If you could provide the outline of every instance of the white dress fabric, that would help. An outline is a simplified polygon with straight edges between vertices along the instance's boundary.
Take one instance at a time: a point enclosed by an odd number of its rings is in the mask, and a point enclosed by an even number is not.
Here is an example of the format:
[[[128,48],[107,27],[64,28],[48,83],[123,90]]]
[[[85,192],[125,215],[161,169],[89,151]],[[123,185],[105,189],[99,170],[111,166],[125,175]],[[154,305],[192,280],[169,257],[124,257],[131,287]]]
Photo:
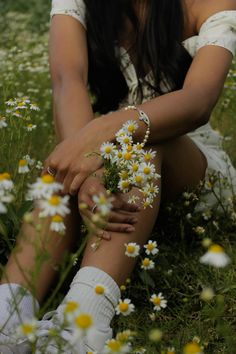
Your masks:
[[[219,198],[225,206],[236,192],[236,171],[222,146],[223,137],[211,127],[210,123],[208,123],[187,134],[190,137],[205,156],[208,164],[205,177],[205,185],[196,208],[199,211],[211,208],[215,206],[220,209]],[[207,45],[213,45],[222,47],[227,49],[234,55],[236,47],[236,10],[224,10],[216,13],[209,17],[202,25],[198,34],[187,39],[182,42],[183,45],[193,58],[199,49]],[[146,75],[145,80],[141,79],[143,94],[142,100],[139,88],[139,83],[135,68],[131,60],[127,51],[122,47],[116,46],[116,53],[120,60],[120,66],[130,91],[124,101],[120,103],[120,108],[129,105],[138,105],[157,96],[157,93],[146,84],[145,81],[154,82],[153,77],[151,72]],[[80,22],[86,30],[85,14],[86,8],[83,0],[52,0],[52,7],[50,15],[51,17],[56,14],[63,14],[71,16]],[[218,176],[218,180],[214,188],[213,194],[208,180],[213,176]],[[163,92],[170,92],[171,88],[166,84],[164,76],[161,85]]]

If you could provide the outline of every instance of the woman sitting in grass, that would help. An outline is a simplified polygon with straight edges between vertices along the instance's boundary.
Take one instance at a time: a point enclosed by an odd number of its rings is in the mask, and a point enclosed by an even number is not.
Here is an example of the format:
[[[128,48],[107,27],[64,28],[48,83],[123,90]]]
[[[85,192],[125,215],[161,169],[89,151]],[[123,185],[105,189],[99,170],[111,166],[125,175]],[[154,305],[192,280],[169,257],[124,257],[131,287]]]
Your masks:
[[[37,353],[101,353],[106,341],[113,336],[110,324],[121,296],[119,287],[131,273],[135,265],[135,258],[125,256],[124,245],[134,241],[140,245],[145,244],[157,219],[161,202],[172,201],[188,188],[195,188],[203,180],[207,181],[212,174],[218,174],[228,182],[222,192],[222,197],[226,200],[232,193],[232,185],[236,191],[236,173],[228,157],[221,147],[221,136],[210,127],[209,118],[222,90],[236,47],[236,0],[148,0],[53,0],[51,14],[50,43],[50,68],[52,81],[55,128],[59,143],[46,160],[44,173],[54,176],[56,181],[63,184],[63,193],[70,194],[70,213],[65,219],[66,233],[59,244],[57,234],[53,231],[47,231],[47,243],[42,239],[40,244],[43,251],[51,255],[34,278],[34,288],[30,276],[36,264],[33,242],[37,233],[30,223],[23,223],[22,232],[25,236],[19,238],[16,253],[9,258],[0,287],[0,325],[5,324],[0,335],[0,353],[29,353],[28,341],[10,345],[11,331],[24,319],[33,317],[35,311],[44,300],[56,275],[56,268],[66,251],[72,251],[80,234],[81,219],[92,221],[93,212],[97,209],[92,196],[100,192],[107,194],[101,177],[103,169],[102,159],[96,156],[86,157],[87,153],[98,151],[103,142],[113,143],[116,133],[127,120],[139,122],[138,128],[134,134],[134,139],[157,153],[154,159],[156,170],[162,176],[157,182],[162,194],[154,197],[153,208],[144,209],[135,204],[129,204],[127,195],[118,192],[113,195],[113,207],[104,230],[98,230],[98,234],[102,239],[100,246],[95,253],[91,247],[97,239],[95,233],[88,242],[79,268],[64,301],[77,302],[82,312],[90,314],[93,318],[94,328],[92,334],[76,341],[71,349],[58,347],[57,341],[51,340],[47,350],[42,349],[49,336],[49,330],[63,318],[64,307],[60,305],[52,315],[47,314],[39,324],[42,330],[37,345]],[[216,206],[217,199],[205,191],[200,197],[197,207],[202,209]],[[18,293],[22,294],[17,311],[10,311],[7,305]],[[70,342],[72,331],[69,325],[62,332],[62,338]],[[106,290],[102,296],[98,296],[93,289],[97,283]],[[36,207],[33,212],[34,222],[38,223],[39,211]],[[136,187],[127,194],[135,197],[140,193]],[[86,203],[88,208],[77,210],[80,203]],[[95,104],[90,103],[90,92],[95,100]],[[47,230],[49,220],[43,226]],[[94,113],[100,114],[94,119]]]

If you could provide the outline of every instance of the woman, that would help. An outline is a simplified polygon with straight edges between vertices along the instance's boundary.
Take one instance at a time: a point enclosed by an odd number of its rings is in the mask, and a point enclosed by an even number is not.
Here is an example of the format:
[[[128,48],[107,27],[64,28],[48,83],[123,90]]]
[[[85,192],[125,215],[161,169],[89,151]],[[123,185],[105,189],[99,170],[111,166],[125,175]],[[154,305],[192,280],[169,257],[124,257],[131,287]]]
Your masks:
[[[89,210],[80,210],[82,218],[91,217],[95,206],[91,199],[94,192],[105,191],[99,176],[103,170],[102,161],[96,157],[86,158],[85,153],[98,150],[102,142],[113,141],[115,134],[128,119],[139,120],[138,110],[124,110],[123,106],[134,105],[148,116],[150,125],[149,147],[157,151],[156,168],[161,175],[161,200],[172,200],[187,188],[195,187],[203,180],[208,178],[212,172],[219,173],[236,187],[236,174],[227,155],[220,147],[221,137],[208,125],[209,117],[220,95],[236,46],[236,1],[190,0],[135,0],[53,0],[50,36],[50,66],[53,90],[55,127],[60,142],[45,162],[45,171],[55,175],[56,180],[64,184],[64,193],[71,193],[71,213],[66,219],[67,229],[66,234],[59,246],[55,247],[55,236],[51,231],[50,244],[46,247],[53,261],[45,263],[38,276],[34,295],[38,302],[42,302],[55,275],[54,266],[59,263],[64,250],[70,250],[77,236],[79,224],[77,202],[87,202]],[[123,195],[115,195],[114,207],[105,231],[100,234],[104,239],[96,253],[90,249],[95,236],[88,241],[81,266],[72,283],[66,299],[78,302],[82,310],[93,315],[95,327],[93,334],[84,341],[77,341],[75,352],[82,354],[93,351],[101,352],[106,340],[113,335],[110,326],[120,295],[119,287],[134,269],[135,261],[124,255],[124,244],[133,241],[143,245],[149,236],[159,211],[160,197],[156,198],[153,208],[144,210],[129,205]],[[35,236],[31,226],[25,223],[22,228],[27,238],[18,240],[17,265],[12,255],[9,260],[1,286],[0,304],[2,308],[18,290],[27,288],[27,270],[35,267],[34,252],[30,242]],[[25,289],[25,294],[19,305],[21,318],[25,318],[33,313],[34,297]],[[1,341],[9,339],[10,328],[20,323],[16,313],[4,328]],[[50,329],[63,312],[60,305],[52,318],[42,321],[42,328]],[[216,205],[216,200],[209,195],[203,194],[197,208]],[[142,141],[147,129],[146,123],[139,122],[139,128],[135,134],[136,141]],[[104,297],[94,296],[95,283],[103,284],[108,290]],[[13,353],[28,351],[26,343],[8,346]],[[93,111],[89,98],[87,83],[96,99]],[[6,306],[1,318],[1,324],[10,316]],[[48,353],[57,352],[56,344],[51,343]],[[225,188],[223,197],[227,198],[233,190]],[[70,335],[70,328],[64,331],[65,337]],[[26,270],[24,276],[19,269],[19,265]],[[94,120],[94,111],[101,114]],[[48,336],[45,330],[42,335],[42,340]],[[34,215],[37,221],[38,213],[36,209]]]

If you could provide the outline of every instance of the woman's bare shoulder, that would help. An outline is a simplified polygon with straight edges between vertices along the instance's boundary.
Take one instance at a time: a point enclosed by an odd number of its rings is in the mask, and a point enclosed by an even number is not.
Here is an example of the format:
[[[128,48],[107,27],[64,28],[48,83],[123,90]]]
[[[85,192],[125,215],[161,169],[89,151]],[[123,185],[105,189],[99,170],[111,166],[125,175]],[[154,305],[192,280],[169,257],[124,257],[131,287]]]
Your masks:
[[[194,15],[196,21],[196,25],[197,31],[199,30],[201,26],[207,19],[209,17],[213,15],[218,12],[223,11],[232,10],[236,10],[236,0],[196,0],[190,1],[186,0],[187,2],[191,2],[191,10]]]

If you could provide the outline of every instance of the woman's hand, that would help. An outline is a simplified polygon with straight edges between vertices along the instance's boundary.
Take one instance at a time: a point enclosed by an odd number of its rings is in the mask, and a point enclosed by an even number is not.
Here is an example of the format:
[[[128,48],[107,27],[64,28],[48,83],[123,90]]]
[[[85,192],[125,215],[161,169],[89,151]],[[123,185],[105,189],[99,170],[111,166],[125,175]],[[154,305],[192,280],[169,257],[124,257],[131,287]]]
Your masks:
[[[86,155],[93,153],[98,153],[101,145],[107,138],[102,125],[98,118],[97,118],[87,124],[84,128],[77,132],[72,136],[66,139],[56,146],[52,153],[48,157],[45,161],[43,173],[47,172],[48,167],[51,171],[55,171],[55,179],[64,185],[63,193],[70,193],[71,195],[75,195],[83,182],[87,177],[102,166],[102,160],[100,156],[95,154],[91,156]]]
[[[111,211],[105,221],[103,230],[107,230],[101,234],[103,238],[109,238],[109,231],[124,233],[129,233],[135,230],[134,226],[137,221],[136,213],[140,210],[137,204],[130,204],[125,201],[122,194],[113,194],[108,196],[113,196],[113,201],[112,203],[113,207]],[[96,172],[96,176],[88,176],[81,186],[78,194],[78,198],[79,208],[81,204],[86,204],[88,208],[80,208],[80,213],[84,220],[90,223],[92,230],[95,226],[92,220],[94,214],[92,211],[95,204],[92,198],[93,195],[97,195],[102,193],[107,197],[107,192],[99,176],[101,174],[101,170],[98,171],[100,172]]]

